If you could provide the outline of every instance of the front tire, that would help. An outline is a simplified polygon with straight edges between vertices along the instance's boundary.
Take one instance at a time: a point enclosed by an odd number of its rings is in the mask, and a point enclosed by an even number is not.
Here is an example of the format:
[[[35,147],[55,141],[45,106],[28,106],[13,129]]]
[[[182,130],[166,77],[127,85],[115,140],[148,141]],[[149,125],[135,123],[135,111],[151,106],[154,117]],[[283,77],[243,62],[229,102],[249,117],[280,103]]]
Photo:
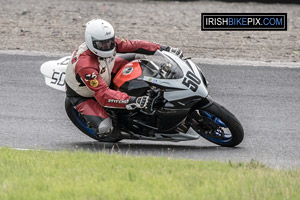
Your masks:
[[[69,118],[75,126],[85,134],[90,137],[101,142],[117,142],[121,140],[122,139],[113,139],[108,137],[100,138],[97,135],[93,129],[89,128],[85,120],[82,116],[74,107],[70,101],[68,97],[66,97],[65,102],[65,110]]]
[[[241,143],[244,137],[244,131],[242,126],[238,119],[229,111],[226,108],[215,102],[212,102],[209,106],[200,109],[196,109],[191,115],[193,119],[197,121],[197,126],[193,128],[203,137],[209,141],[216,144],[227,147],[233,147]]]

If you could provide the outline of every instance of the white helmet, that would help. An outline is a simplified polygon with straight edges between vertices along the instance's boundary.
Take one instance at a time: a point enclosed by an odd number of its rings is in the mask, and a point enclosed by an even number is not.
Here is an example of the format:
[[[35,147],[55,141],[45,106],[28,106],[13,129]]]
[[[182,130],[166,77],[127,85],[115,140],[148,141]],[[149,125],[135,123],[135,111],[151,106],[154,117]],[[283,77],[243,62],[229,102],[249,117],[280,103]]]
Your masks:
[[[91,52],[100,57],[106,58],[109,57],[113,56],[115,49],[115,39],[114,30],[111,24],[108,22],[104,20],[98,19],[94,19],[88,22],[87,21],[85,32],[85,41],[87,46]]]

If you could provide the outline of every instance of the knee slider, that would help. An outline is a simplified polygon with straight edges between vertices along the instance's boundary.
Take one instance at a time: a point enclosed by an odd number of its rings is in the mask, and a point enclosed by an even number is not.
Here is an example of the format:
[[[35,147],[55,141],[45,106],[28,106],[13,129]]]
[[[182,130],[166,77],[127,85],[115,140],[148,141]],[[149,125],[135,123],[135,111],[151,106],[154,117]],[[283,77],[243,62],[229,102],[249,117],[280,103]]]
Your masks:
[[[106,134],[104,135],[106,135],[111,133],[112,129],[112,121],[110,117],[109,117],[105,119],[99,124],[98,130],[100,135]]]

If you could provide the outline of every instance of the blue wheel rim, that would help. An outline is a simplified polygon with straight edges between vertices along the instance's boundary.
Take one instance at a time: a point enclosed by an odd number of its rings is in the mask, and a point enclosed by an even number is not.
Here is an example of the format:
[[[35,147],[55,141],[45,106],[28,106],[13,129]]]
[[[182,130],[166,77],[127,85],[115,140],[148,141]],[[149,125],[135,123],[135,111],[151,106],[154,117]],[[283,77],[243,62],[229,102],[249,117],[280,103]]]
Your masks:
[[[210,113],[205,111],[202,111],[203,115],[219,126],[219,129],[215,130],[216,131],[209,133],[211,134],[203,133],[202,131],[202,136],[210,141],[220,144],[226,144],[232,141],[232,135],[227,125],[222,120]],[[217,131],[221,129],[228,129],[230,133],[231,136],[226,138],[227,137],[221,136],[219,136],[223,138],[217,138],[218,133],[220,134],[222,134]],[[213,134],[215,135],[210,135]]]

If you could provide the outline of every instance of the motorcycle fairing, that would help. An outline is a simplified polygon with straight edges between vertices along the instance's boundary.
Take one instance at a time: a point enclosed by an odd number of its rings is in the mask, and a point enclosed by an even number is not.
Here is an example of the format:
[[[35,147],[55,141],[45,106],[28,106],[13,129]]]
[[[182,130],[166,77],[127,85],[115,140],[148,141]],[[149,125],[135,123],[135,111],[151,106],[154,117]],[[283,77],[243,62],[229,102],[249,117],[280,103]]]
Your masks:
[[[150,87],[148,83],[145,82],[140,80],[134,79],[135,80],[128,81],[123,84],[120,88],[120,91],[123,92],[127,93],[130,96],[141,96],[146,95],[147,91],[149,88]]]
[[[171,53],[167,52],[162,52],[166,55],[171,59],[173,59],[180,67],[181,65],[181,70],[183,71],[184,77],[179,79],[161,79],[153,77],[148,76],[144,76],[142,79],[150,84],[156,85],[167,88],[173,88],[177,90],[168,91],[164,91],[164,98],[169,101],[174,101],[182,99],[183,97],[185,98],[192,97],[196,96],[204,98],[208,96],[208,92],[205,85],[203,84],[204,82],[202,78],[202,76],[197,68],[197,67],[192,61],[188,60],[186,62],[182,60],[175,55]]]
[[[132,133],[130,133],[136,137],[136,138],[148,140],[165,141],[171,141],[176,142],[183,141],[196,140],[200,138],[200,136],[194,129],[190,127],[186,133],[182,133],[182,132],[172,134],[160,133],[156,133],[152,136],[148,136]]]

